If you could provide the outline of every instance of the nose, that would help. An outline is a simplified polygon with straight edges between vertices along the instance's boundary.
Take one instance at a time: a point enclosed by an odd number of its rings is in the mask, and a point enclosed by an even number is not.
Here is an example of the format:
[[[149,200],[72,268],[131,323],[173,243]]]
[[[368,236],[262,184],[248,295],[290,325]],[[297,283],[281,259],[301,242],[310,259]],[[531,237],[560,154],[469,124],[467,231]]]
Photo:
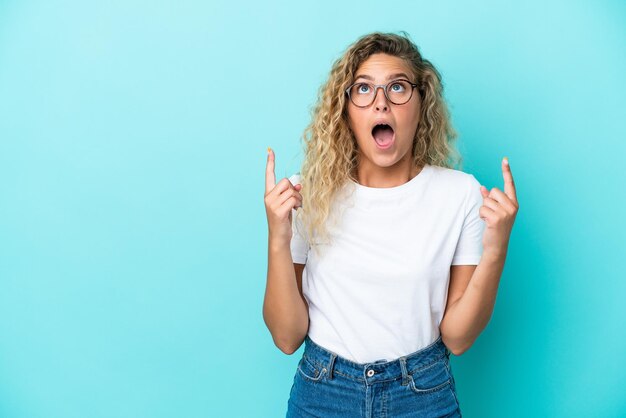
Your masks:
[[[376,90],[374,100],[375,109],[378,111],[387,111],[389,106],[387,100],[384,89],[384,87],[377,87]],[[379,93],[378,95],[379,91],[380,89],[380,95]]]

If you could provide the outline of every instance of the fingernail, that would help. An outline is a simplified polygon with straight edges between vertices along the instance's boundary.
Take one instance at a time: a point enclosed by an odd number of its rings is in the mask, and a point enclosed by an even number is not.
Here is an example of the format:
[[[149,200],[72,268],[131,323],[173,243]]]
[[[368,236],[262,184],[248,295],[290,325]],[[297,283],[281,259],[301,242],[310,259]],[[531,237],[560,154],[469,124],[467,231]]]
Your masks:
[[[505,156],[504,159],[505,164],[508,165],[509,164],[508,157]]]
[[[271,147],[268,146],[267,150],[268,154],[271,150]]]

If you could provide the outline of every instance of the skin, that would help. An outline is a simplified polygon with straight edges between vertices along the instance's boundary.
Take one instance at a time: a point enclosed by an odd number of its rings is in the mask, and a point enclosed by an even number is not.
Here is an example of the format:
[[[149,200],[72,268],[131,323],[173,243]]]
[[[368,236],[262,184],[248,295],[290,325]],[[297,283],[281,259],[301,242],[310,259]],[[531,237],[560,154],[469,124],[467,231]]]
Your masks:
[[[302,201],[300,184],[292,185],[288,178],[283,178],[276,182],[275,169],[275,154],[269,147],[265,176],[265,194],[264,199],[266,210],[269,230],[268,237],[268,266],[267,281],[263,309],[263,317],[277,347],[286,354],[292,354],[300,347],[307,333],[309,321],[308,312],[308,306],[302,292],[302,276],[304,265],[293,264],[289,246],[292,233],[291,225],[292,221],[292,210],[300,206]]]
[[[504,191],[494,187],[490,191],[484,186],[480,187],[483,203],[479,210],[479,214],[486,224],[486,228],[483,234],[483,254],[478,265],[451,266],[451,270],[447,304],[440,327],[443,342],[457,357],[470,348],[489,322],[493,311],[500,279],[503,271],[512,229],[519,207],[514,181],[507,157],[502,160],[502,172],[504,180]]]
[[[374,101],[369,107],[363,108],[355,106],[352,102],[348,102],[348,123],[356,139],[358,147],[358,163],[356,176],[360,184],[368,187],[385,188],[398,186],[405,183],[421,172],[421,167],[413,167],[412,158],[413,141],[420,118],[420,97],[418,91],[414,90],[411,98],[406,104],[396,105],[388,101],[382,89],[378,87]],[[382,53],[372,55],[358,67],[354,82],[361,81],[377,84],[384,84],[390,81],[388,77],[397,73],[404,73],[409,77],[401,77],[416,82],[409,65],[400,58]],[[394,127],[395,141],[389,149],[382,150],[378,149],[372,136],[372,127],[378,117],[388,118]],[[373,81],[359,76],[366,75],[373,77]]]
[[[510,236],[516,215],[519,208],[514,181],[508,160],[505,156],[502,161],[502,172],[504,180],[504,191],[494,187],[489,191],[485,186],[481,186],[481,193],[483,197],[483,204],[479,211],[481,217],[486,223],[486,229],[483,235],[483,245],[484,251],[491,254],[495,257],[501,257],[506,255]]]

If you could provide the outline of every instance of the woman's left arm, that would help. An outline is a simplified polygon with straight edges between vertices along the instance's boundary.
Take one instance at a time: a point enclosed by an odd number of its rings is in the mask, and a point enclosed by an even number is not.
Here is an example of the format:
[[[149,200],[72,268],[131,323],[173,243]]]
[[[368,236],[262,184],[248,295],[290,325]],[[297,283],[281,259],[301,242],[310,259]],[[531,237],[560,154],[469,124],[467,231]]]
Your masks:
[[[515,187],[507,157],[502,160],[502,169],[504,180],[504,192],[495,187],[489,191],[481,185],[481,193],[483,197],[483,205],[479,209],[480,216],[486,223],[486,228],[483,235],[483,252],[480,262],[473,270],[459,269],[452,265],[450,281],[450,290],[459,285],[454,286],[453,281],[457,283],[468,283],[461,295],[452,300],[448,296],[448,303],[440,327],[443,343],[456,355],[460,355],[471,346],[490,320],[494,307],[500,279],[503,270],[511,232],[515,218],[519,208]],[[458,277],[453,277],[453,272],[460,276],[464,274],[471,275],[469,280]]]

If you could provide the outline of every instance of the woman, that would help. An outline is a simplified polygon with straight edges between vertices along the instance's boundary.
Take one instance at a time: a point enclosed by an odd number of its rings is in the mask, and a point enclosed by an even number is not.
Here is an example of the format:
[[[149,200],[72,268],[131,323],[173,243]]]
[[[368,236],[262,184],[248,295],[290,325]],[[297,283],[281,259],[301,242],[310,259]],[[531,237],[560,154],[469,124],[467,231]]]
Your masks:
[[[306,147],[301,174],[275,181],[273,151],[268,149],[265,198],[269,232],[268,276],[263,314],[276,346],[289,355],[305,343],[288,400],[287,417],[421,417],[462,416],[448,354],[460,355],[470,347],[490,319],[518,205],[508,160],[503,159],[504,193],[495,187],[488,192],[472,175],[451,168],[460,158],[453,144],[456,134],[450,124],[439,73],[405,34],[373,33],[358,39],[333,65],[328,81],[320,88],[320,96],[304,136]]]

